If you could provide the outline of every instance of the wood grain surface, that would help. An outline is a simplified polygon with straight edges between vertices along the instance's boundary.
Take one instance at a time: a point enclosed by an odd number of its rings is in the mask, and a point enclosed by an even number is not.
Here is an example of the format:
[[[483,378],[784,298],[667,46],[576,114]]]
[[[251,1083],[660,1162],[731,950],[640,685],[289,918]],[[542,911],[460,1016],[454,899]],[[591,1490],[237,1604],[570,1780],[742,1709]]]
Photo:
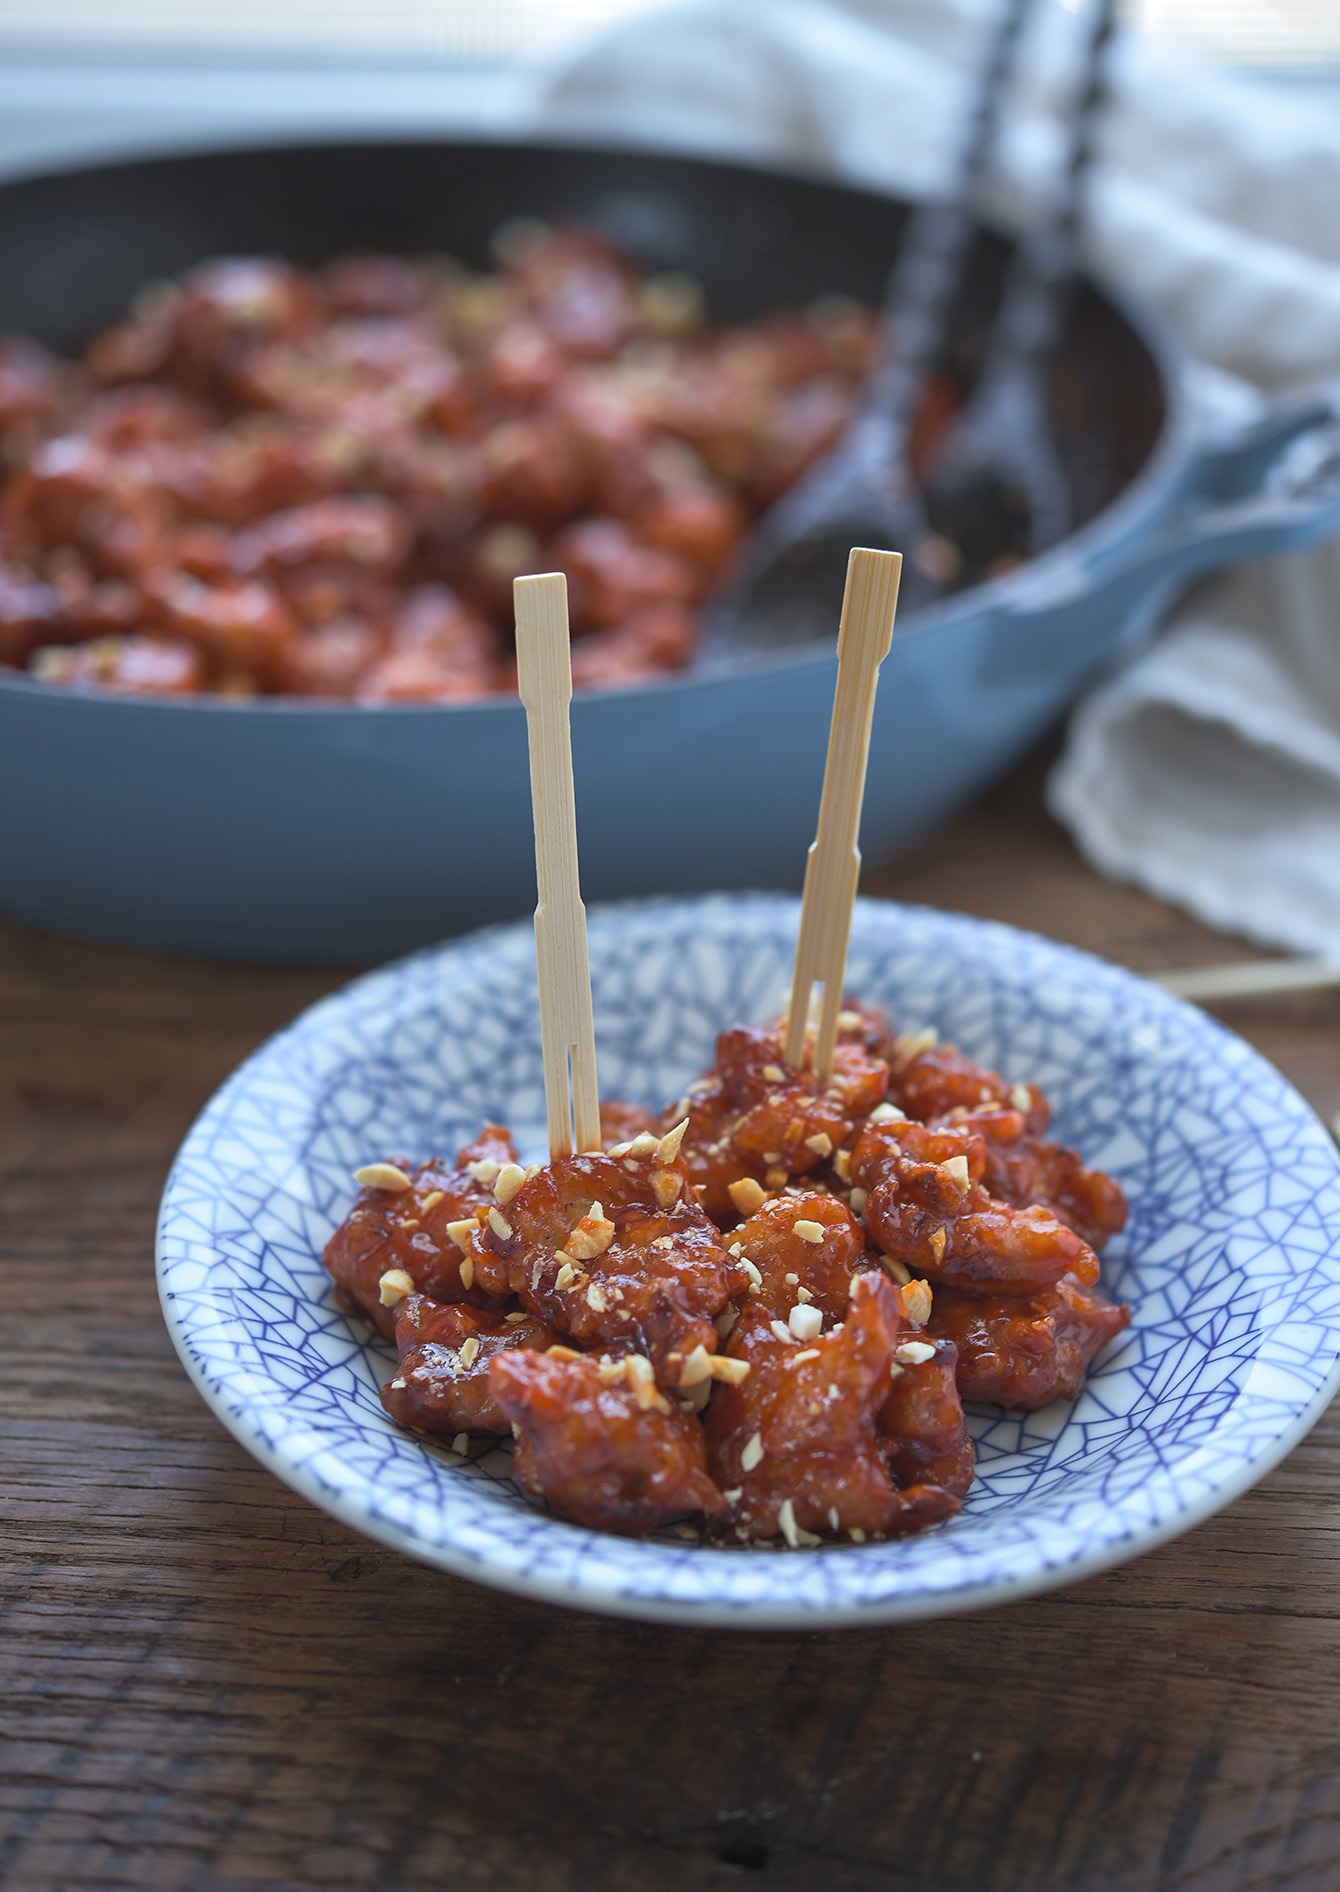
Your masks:
[[[0,1406],[3,1585],[0,1624],[0,1881],[16,1890],[316,1888],[642,1892],[750,1885],[827,1892],[1139,1892],[1340,1886],[1340,1500],[1340,1418],[1333,1412],[1261,1487],[1191,1534],[1119,1571],[1032,1602],[907,1629],[751,1636],[628,1625],[520,1602],[425,1569],[351,1534],[254,1465],[205,1410],[177,1364],[158,1316],[151,1259],[155,1206],[172,1153],[195,1112],[243,1054],[342,976],[173,962],[0,928]],[[1016,921],[1146,969],[1243,954],[1169,909],[1093,877],[1042,813],[1034,763],[911,859],[866,877],[871,889]],[[1340,993],[1280,997],[1223,1011],[1328,1115],[1340,1109]]]

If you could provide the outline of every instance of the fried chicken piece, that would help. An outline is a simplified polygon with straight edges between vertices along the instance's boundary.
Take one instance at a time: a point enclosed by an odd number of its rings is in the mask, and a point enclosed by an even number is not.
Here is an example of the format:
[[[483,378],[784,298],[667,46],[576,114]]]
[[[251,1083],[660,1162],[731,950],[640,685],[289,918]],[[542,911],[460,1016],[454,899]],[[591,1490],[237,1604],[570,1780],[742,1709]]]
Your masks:
[[[677,1388],[686,1358],[700,1348],[710,1355],[718,1343],[713,1319],[745,1291],[748,1278],[694,1198],[674,1133],[660,1140],[646,1134],[607,1153],[558,1157],[506,1191],[481,1229],[472,1248],[478,1283],[496,1296],[515,1294],[529,1310],[580,1345],[639,1351],[650,1355],[662,1385]]]
[[[846,1205],[830,1194],[789,1192],[769,1199],[732,1234],[731,1253],[737,1249],[750,1274],[750,1305],[785,1321],[794,1305],[812,1305],[834,1323],[845,1319],[852,1275],[867,1268],[863,1233]]]
[[[510,1424],[489,1389],[489,1363],[499,1352],[521,1348],[543,1352],[558,1338],[547,1326],[524,1313],[509,1316],[460,1305],[441,1305],[420,1294],[410,1294],[396,1308],[395,1337],[399,1358],[397,1372],[381,1391],[382,1404],[391,1418],[410,1428],[445,1436],[507,1434]]]
[[[953,1045],[921,1044],[922,1035],[901,1040],[902,1056],[896,1048],[890,1095],[910,1116],[936,1126],[957,1123],[982,1135],[985,1146],[984,1186],[992,1196],[1021,1208],[1036,1203],[1048,1208],[1096,1250],[1124,1226],[1127,1210],[1120,1186],[1102,1172],[1087,1168],[1075,1151],[1044,1138],[1052,1116],[1047,1098],[1035,1084],[1009,1083],[994,1070],[974,1063]]]
[[[871,1536],[913,1530],[953,1515],[959,1500],[940,1486],[919,1483],[899,1491],[891,1481],[877,1427],[896,1347],[907,1330],[895,1291],[881,1276],[870,1272],[854,1281],[844,1323],[823,1333],[797,1335],[761,1307],[749,1305],[730,1336],[726,1353],[750,1368],[740,1383],[717,1386],[705,1417],[709,1468],[732,1508],[727,1526],[741,1539],[765,1540],[782,1533],[790,1544],[817,1542],[819,1533]]]
[[[727,1227],[750,1209],[732,1199],[731,1184],[749,1178],[772,1190],[783,1187],[790,1177],[810,1174],[824,1166],[851,1135],[854,1125],[882,1101],[888,1084],[888,1066],[882,1054],[886,1027],[868,1011],[849,1006],[841,1013],[833,1069],[822,1087],[808,1070],[791,1072],[783,1063],[783,1032],[779,1026],[763,1030],[740,1027],[723,1032],[717,1041],[715,1066],[668,1115],[689,1115],[684,1147],[690,1174],[712,1219]]]
[[[1130,1323],[1130,1307],[1109,1302],[1098,1290],[1067,1273],[1049,1290],[1026,1299],[1015,1296],[985,1297],[944,1288],[935,1291],[928,1336],[953,1342],[958,1350],[957,1381],[961,1397],[1020,1410],[1034,1410],[1057,1398],[1075,1399],[1083,1388],[1087,1368],[1099,1349]]]
[[[960,1499],[971,1485],[975,1461],[973,1444],[967,1430],[956,1376],[957,1352],[951,1341],[924,1333],[896,1345],[891,1369],[892,1384],[879,1413],[879,1434],[885,1446],[890,1473],[900,1487],[924,1484],[939,1486]]]
[[[936,1281],[978,1293],[1028,1295],[1051,1288],[1068,1271],[1090,1285],[1098,1279],[1098,1258],[1086,1243],[1041,1203],[1019,1208],[993,1198],[981,1184],[987,1158],[982,1136],[956,1125],[932,1129],[915,1121],[892,1119],[867,1123],[852,1154],[849,1172],[854,1183],[868,1194],[862,1206],[866,1228],[883,1253]]]
[[[630,1377],[628,1360],[602,1362],[561,1348],[547,1353],[516,1350],[495,1353],[489,1365],[489,1389],[505,1417],[519,1430],[512,1475],[521,1488],[587,1528],[635,1535],[692,1513],[720,1514],[726,1505],[707,1471],[703,1434],[695,1418],[655,1389],[647,1361],[641,1377]]]
[[[347,1307],[366,1316],[386,1339],[393,1338],[398,1304],[415,1290],[442,1304],[470,1300],[475,1306],[489,1306],[488,1294],[476,1285],[468,1224],[479,1226],[493,1201],[493,1185],[503,1166],[515,1163],[516,1151],[506,1129],[488,1125],[457,1154],[455,1165],[436,1158],[417,1167],[407,1164],[369,1165],[374,1174],[326,1245],[323,1258]]]

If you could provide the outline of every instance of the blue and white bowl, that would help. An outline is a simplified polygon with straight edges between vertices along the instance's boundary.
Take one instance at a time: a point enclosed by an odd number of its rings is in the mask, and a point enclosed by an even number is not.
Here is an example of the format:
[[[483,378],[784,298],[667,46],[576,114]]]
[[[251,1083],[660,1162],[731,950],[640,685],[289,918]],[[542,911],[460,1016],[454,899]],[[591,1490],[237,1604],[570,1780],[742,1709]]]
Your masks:
[[[314,1007],[252,1057],[216,1095],[187,1137],[166,1187],[157,1246],[161,1298],[172,1339],[206,1400],[243,1445],[303,1496],[380,1541],[468,1578],[580,1608],[705,1625],[816,1627],[932,1616],[1032,1593],[1116,1565],[1198,1523],[1260,1479],[1314,1424],[1340,1382],[1340,1156],[1322,1124],[1268,1063],[1218,1024],[1129,974],[1080,953],[1000,925],[879,903],[857,905],[847,988],[888,1010],[902,1030],[930,1025],[1012,1079],[1037,1080],[1054,1102],[1058,1134],[1120,1180],[1132,1204],[1128,1229],[1104,1254],[1104,1285],[1133,1306],[1133,1324],[1099,1359],[1081,1398],[1027,1415],[973,1414],[979,1472],[960,1516],[924,1535],[878,1544],[786,1551],[705,1548],[673,1534],[637,1541],[589,1532],[534,1507],[510,1486],[505,1447],[469,1462],[392,1424],[378,1401],[393,1355],[336,1307],[320,1250],[352,1198],[351,1168],[386,1153],[451,1153],[485,1118],[510,1122],[530,1155],[542,1154],[543,1098],[532,936],[528,924],[490,931],[389,966]],[[590,939],[602,1092],[660,1105],[709,1062],[718,1029],[775,1015],[788,987],[798,908],[789,898],[724,896],[609,908],[591,914]]]

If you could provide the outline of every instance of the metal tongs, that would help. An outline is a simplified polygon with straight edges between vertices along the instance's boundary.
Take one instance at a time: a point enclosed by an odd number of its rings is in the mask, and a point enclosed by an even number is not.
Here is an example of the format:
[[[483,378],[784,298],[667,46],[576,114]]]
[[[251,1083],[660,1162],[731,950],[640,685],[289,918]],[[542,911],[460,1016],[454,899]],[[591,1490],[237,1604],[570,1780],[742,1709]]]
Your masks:
[[[931,374],[941,365],[973,247],[982,181],[1000,131],[1001,107],[1030,0],[1004,0],[978,87],[953,196],[920,205],[912,214],[890,275],[883,306],[883,348],[864,401],[843,437],[763,518],[752,536],[735,582],[709,609],[709,635],[717,650],[809,643],[830,620],[853,542],[902,550],[904,610],[921,610],[944,594],[953,582],[979,577],[998,559],[1034,554],[1065,535],[1071,524],[1066,478],[1052,442],[1047,410],[1046,369],[1064,317],[1107,47],[1114,28],[1115,0],[1097,0],[1062,189],[1041,227],[1020,241],[1008,273],[1002,304],[973,393],[950,424],[921,491],[909,465],[908,444]]]

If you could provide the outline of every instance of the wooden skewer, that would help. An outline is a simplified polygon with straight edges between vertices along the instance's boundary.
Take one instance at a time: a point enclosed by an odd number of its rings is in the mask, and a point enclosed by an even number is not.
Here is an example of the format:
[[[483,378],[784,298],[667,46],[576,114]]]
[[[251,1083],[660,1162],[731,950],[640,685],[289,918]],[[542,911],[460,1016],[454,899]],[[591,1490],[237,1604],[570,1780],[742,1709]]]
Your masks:
[[[598,1090],[585,909],[580,894],[569,709],[572,689],[566,578],[561,572],[517,578],[514,583],[519,692],[527,713],[538,897],[534,918],[546,1105],[551,1156],[601,1149]]]
[[[816,838],[809,850],[784,1056],[792,1069],[802,1068],[811,994],[815,981],[822,981],[824,992],[815,1048],[814,1071],[821,1080],[829,1076],[837,1037],[853,907],[862,859],[857,841],[866,776],[873,709],[880,665],[890,649],[902,561],[899,554],[855,547],[850,554],[838,640],[838,676]]]
[[[1229,963],[1151,974],[1153,981],[1178,996],[1199,1003],[1212,1003],[1279,993],[1320,989],[1340,984],[1340,959],[1329,957],[1302,957]]]

